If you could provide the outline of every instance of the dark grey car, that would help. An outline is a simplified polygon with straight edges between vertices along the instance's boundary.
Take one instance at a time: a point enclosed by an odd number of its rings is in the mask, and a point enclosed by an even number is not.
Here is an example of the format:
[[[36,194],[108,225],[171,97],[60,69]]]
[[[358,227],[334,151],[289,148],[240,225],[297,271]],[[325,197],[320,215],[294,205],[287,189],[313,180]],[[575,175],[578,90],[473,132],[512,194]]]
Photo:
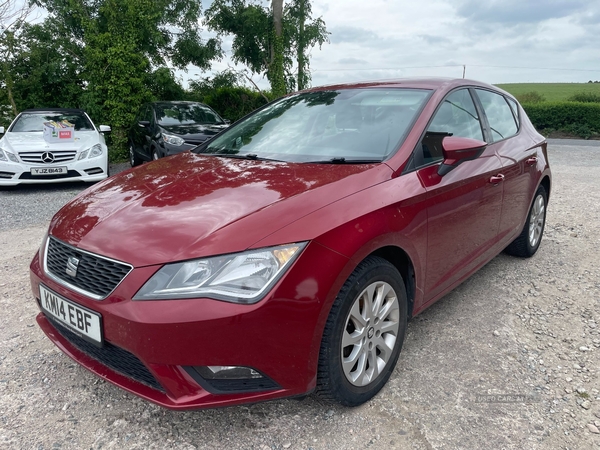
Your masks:
[[[129,133],[129,150],[130,162],[133,167],[145,161],[150,161],[185,151],[195,147],[218,133],[229,125],[229,121],[223,119],[212,109],[203,103],[184,101],[160,101],[146,104],[142,106]]]

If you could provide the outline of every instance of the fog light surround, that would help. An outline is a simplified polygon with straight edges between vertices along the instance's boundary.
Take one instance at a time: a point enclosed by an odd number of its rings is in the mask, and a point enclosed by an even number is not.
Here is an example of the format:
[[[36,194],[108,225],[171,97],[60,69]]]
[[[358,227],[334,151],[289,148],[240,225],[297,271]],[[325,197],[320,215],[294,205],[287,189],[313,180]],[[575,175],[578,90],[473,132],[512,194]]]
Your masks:
[[[256,392],[280,389],[280,386],[271,379],[253,368],[244,366],[184,366],[183,369],[205,390],[213,394],[225,394],[249,392]]]
[[[208,380],[213,379],[249,379],[264,378],[259,372],[249,367],[237,366],[199,366],[194,368],[203,378]]]

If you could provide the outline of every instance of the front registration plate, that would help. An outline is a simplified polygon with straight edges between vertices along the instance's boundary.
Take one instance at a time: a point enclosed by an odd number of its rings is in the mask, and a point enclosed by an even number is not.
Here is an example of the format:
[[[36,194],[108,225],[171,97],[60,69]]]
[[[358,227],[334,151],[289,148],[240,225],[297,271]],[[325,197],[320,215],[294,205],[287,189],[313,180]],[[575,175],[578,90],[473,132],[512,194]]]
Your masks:
[[[102,345],[101,319],[100,315],[92,311],[82,307],[62,297],[40,285],[41,307],[43,311],[51,316],[83,338],[97,345]]]
[[[68,173],[67,168],[66,166],[61,166],[59,167],[51,167],[35,168],[31,168],[31,175],[47,175],[62,174],[66,174]]]

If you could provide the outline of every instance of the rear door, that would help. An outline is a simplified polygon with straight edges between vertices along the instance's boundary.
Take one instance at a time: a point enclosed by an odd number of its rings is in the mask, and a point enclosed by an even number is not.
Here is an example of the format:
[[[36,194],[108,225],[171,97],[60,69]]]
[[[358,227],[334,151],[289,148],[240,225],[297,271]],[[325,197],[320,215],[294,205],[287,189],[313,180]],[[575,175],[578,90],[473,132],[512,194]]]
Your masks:
[[[519,120],[517,104],[503,95],[489,90],[476,88],[474,91],[484,111],[490,132],[488,139],[490,149],[494,150],[500,158],[503,167],[502,172],[504,179],[504,193],[503,208],[499,231],[502,238],[513,236],[522,228],[524,219],[528,212],[532,195],[535,189],[537,154],[537,148],[530,148],[530,139],[526,136],[519,136]]]

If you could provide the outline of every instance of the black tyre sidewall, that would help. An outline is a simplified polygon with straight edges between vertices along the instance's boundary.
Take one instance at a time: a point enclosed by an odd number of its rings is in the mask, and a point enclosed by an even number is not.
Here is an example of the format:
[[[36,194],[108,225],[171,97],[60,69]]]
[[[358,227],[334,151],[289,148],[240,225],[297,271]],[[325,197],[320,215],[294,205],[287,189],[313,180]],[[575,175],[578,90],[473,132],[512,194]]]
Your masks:
[[[336,315],[330,341],[330,351],[328,359],[331,395],[339,402],[347,406],[354,406],[364,403],[374,396],[385,385],[394,369],[400,353],[406,330],[407,322],[407,305],[405,288],[401,276],[395,268],[384,260],[388,264],[372,265],[358,275],[356,281],[349,286],[345,285],[337,299],[341,301],[341,307],[336,311]],[[353,386],[347,379],[343,371],[341,359],[342,348],[341,341],[349,312],[357,297],[368,285],[381,280],[391,285],[395,291],[398,299],[400,311],[400,322],[395,347],[389,360],[384,370],[375,381],[364,387]]]

